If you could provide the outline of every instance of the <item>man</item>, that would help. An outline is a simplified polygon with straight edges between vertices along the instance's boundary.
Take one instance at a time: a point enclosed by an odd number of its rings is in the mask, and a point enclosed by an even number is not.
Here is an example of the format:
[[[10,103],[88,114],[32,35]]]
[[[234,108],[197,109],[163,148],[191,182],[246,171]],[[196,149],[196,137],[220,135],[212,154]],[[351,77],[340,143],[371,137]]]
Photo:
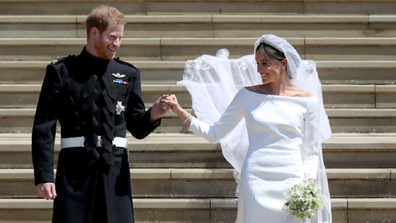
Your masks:
[[[115,58],[116,50],[120,47],[125,21],[123,14],[113,7],[107,6],[100,6],[91,11],[86,20],[87,32],[87,43],[80,55],[67,57],[56,60],[48,65],[37,107],[32,134],[32,154],[34,167],[35,181],[40,196],[46,199],[54,199],[53,222],[58,223],[128,223],[134,222],[126,134],[127,129],[134,137],[140,139],[144,138],[160,125],[160,118],[170,109],[164,102],[166,95],[159,98],[150,109],[146,111],[141,95],[140,71],[132,65]],[[61,151],[59,155],[55,186],[53,173],[54,153],[54,142],[57,119],[61,126]]]

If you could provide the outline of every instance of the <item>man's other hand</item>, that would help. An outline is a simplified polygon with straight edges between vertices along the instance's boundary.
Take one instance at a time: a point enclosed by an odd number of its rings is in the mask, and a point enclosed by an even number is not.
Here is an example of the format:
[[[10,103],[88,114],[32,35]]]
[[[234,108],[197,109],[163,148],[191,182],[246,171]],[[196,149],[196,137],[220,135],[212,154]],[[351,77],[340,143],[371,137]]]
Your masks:
[[[55,188],[55,184],[50,182],[46,182],[48,183],[42,183],[37,185],[37,188],[39,195],[47,200],[54,200],[57,195],[56,192]]]

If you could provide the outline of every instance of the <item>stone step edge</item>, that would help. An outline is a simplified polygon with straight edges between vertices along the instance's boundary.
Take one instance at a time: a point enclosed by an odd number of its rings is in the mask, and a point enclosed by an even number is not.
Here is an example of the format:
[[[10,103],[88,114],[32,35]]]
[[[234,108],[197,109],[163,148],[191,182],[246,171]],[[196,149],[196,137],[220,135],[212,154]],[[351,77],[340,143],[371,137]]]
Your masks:
[[[359,69],[357,68],[366,69],[396,69],[396,61],[392,60],[390,61],[315,61],[317,68],[328,69]],[[184,69],[186,61],[128,61],[136,65],[139,69],[146,70],[157,70],[176,69],[180,70]],[[0,61],[0,69],[44,69],[51,61]]]
[[[379,109],[373,108],[375,109],[325,109],[327,114],[329,118],[382,118],[380,119],[389,118],[396,118],[396,109]],[[6,108],[4,109],[0,109],[0,117],[33,117],[36,109],[20,108]],[[178,118],[176,114],[172,112],[169,112],[162,117],[164,118]],[[188,112],[193,113],[192,109],[184,109]]]
[[[202,138],[194,139],[180,139],[170,138],[168,139],[152,141],[154,140],[144,140],[128,139],[128,149],[131,153],[140,152],[209,152],[220,152],[221,148],[219,144],[211,144]],[[324,142],[322,148],[324,152],[370,152],[396,152],[396,137],[380,137],[376,138],[372,137],[368,139],[362,139],[362,137],[351,138],[347,137],[340,138],[330,138],[328,141]],[[8,140],[0,143],[0,152],[5,153],[31,153],[31,141],[29,140],[17,142]],[[59,152],[61,150],[60,141],[60,137],[56,137],[55,142],[55,152]]]
[[[238,200],[234,198],[214,199],[172,199],[166,198],[162,199],[154,198],[149,198],[147,199],[133,199],[134,209],[236,209]],[[331,201],[332,209],[339,209],[343,210],[350,209],[396,209],[396,199],[388,198],[369,198],[371,199],[364,198],[360,199],[356,198],[332,198]],[[53,201],[41,199],[0,199],[0,209],[5,210],[20,209],[43,210],[48,210],[53,208]]]
[[[332,133],[331,138],[342,138],[346,137],[353,138],[369,137],[373,138],[380,137],[396,137],[396,133]],[[201,138],[198,136],[193,134],[185,133],[151,133],[148,137],[143,140],[152,139],[158,139],[162,140],[164,138],[174,137],[178,139],[182,139],[187,137],[187,141],[196,138]],[[13,139],[21,140],[19,139],[25,140],[23,139],[30,140],[31,133],[0,133],[0,145],[4,139],[8,139],[15,140]],[[56,133],[56,137],[60,137],[60,133]],[[127,136],[127,138],[133,139],[133,137],[131,136]]]
[[[362,94],[366,93],[370,94],[381,93],[396,93],[396,85],[378,85],[374,84],[370,85],[341,85],[322,85],[322,93],[341,93]],[[0,93],[39,93],[41,89],[41,84],[0,84]],[[187,89],[184,85],[172,84],[142,84],[142,93],[157,92],[167,92],[165,91],[173,92],[177,92],[188,93]]]
[[[258,39],[256,38],[173,38],[165,37],[163,38],[123,38],[122,46],[155,46],[159,47],[164,46],[196,46],[200,47],[205,46],[219,47],[234,46],[244,46],[251,47],[253,43]],[[396,46],[396,37],[324,37],[320,38],[314,37],[287,37],[286,40],[295,47],[299,47],[303,46],[307,47],[314,46],[347,46],[351,47],[368,46],[377,46],[381,47],[392,46]],[[82,46],[87,43],[85,38],[0,38],[0,46],[21,46],[25,47],[34,46],[49,46],[56,45],[57,47],[64,46]]]
[[[262,24],[281,23],[301,23],[306,24],[319,23],[323,24],[330,23],[366,24],[379,23],[392,23],[396,22],[396,15],[336,15],[338,14],[330,15],[210,15],[204,14],[200,15],[194,14],[196,15],[124,15],[128,23],[191,23],[258,23]],[[0,24],[63,24],[85,24],[86,15],[0,15]]]
[[[233,173],[233,169],[227,168],[216,169],[212,168],[198,169],[180,169],[166,168],[136,169],[130,169],[131,176],[131,180],[199,180],[212,180],[210,181],[234,180]],[[375,181],[392,181],[396,180],[396,169],[352,169],[327,169],[326,172],[329,181],[334,180],[352,180]],[[5,181],[33,181],[34,179],[33,169],[0,169],[0,182]]]
[[[221,151],[219,144],[211,144],[204,139],[195,135],[191,134],[175,133],[177,134],[165,133],[158,134],[154,133],[142,140],[137,140],[128,134],[127,138],[130,152],[137,152],[142,151],[149,152],[182,151],[194,152],[201,151]],[[330,139],[323,143],[323,150],[326,152],[349,152],[353,151],[376,152],[382,151],[391,152],[396,150],[396,134],[333,134]],[[9,133],[2,133],[0,136],[0,152],[24,153],[31,152],[31,134]],[[57,134],[55,138],[55,151],[60,151],[60,134]]]
[[[380,0],[382,1],[374,0],[361,0],[357,1],[345,0],[335,0],[337,1],[331,0],[333,1],[327,0],[280,0],[282,1],[304,3],[314,3],[312,2],[323,3],[333,2],[342,3],[349,3],[353,2],[360,3],[364,2],[367,3],[389,2],[393,2],[393,0]],[[47,3],[51,2],[51,3],[55,2],[70,3],[75,3],[75,0],[20,0],[0,0],[0,3],[10,3],[8,2],[17,3],[27,3],[25,2],[34,3]],[[278,2],[280,1],[272,0],[246,0],[242,1],[238,0],[187,0],[177,0],[177,2],[196,2],[200,3],[205,2],[228,2],[258,2],[256,1],[265,2]],[[123,0],[117,2],[134,3],[152,2],[156,2],[159,0]],[[79,3],[87,3],[98,2],[97,0],[80,0]],[[163,0],[163,2],[174,2],[174,0]]]

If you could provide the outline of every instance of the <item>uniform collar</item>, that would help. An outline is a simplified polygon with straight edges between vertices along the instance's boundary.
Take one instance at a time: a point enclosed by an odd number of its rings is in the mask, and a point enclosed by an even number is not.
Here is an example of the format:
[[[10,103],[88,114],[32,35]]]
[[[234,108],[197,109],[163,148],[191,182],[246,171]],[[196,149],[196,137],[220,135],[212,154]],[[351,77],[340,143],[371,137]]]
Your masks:
[[[96,57],[92,55],[86,50],[86,46],[85,46],[82,51],[80,55],[79,55],[83,62],[85,67],[96,73],[98,75],[104,74],[102,72],[106,70],[111,60],[104,59],[102,58]]]
[[[88,59],[88,60],[100,63],[107,63],[111,61],[106,59],[105,59],[94,56],[87,51],[86,46],[85,46],[82,51],[80,55],[83,57],[85,58],[83,59]]]

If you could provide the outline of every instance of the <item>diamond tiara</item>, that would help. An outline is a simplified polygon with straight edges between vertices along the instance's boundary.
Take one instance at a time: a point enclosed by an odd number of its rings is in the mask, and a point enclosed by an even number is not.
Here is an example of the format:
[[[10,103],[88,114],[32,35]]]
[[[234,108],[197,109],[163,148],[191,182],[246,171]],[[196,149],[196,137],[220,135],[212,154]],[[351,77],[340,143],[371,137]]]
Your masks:
[[[274,48],[283,53],[284,53],[283,49],[276,44],[270,39],[267,37],[265,36],[260,39],[260,43],[259,47],[261,44],[265,44],[270,46]]]

